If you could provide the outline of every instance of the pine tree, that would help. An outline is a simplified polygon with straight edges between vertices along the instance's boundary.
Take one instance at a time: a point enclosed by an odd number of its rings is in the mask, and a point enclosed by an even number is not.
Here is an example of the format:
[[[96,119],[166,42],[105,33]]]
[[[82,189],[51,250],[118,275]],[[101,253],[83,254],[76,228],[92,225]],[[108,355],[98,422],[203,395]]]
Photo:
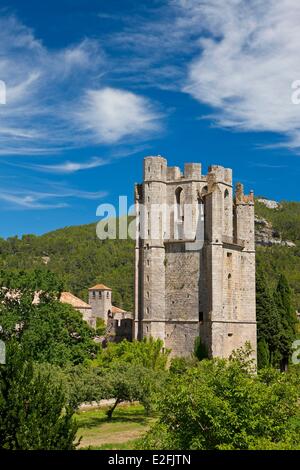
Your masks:
[[[257,357],[258,367],[259,369],[270,366],[270,354],[269,350],[268,345],[265,339],[263,338],[258,342],[257,347]]]
[[[266,342],[270,355],[270,363],[274,365],[278,365],[278,363],[281,358],[281,347],[280,343],[281,339],[281,327],[280,316],[274,298],[270,289],[268,286],[264,273],[258,268],[256,276],[256,304],[257,326],[257,337],[258,343],[263,340]]]
[[[286,370],[291,352],[292,343],[295,337],[296,331],[295,329],[297,320],[294,306],[293,305],[293,295],[286,278],[282,273],[279,278],[275,292],[274,297],[278,312],[279,312],[281,328],[280,333],[280,350],[282,358],[281,361],[281,370]]]

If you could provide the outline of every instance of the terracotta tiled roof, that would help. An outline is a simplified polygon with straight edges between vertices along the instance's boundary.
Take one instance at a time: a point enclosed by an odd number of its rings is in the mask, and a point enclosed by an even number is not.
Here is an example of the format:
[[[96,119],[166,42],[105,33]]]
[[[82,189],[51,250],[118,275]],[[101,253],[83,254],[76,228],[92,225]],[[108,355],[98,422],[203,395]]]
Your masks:
[[[69,304],[76,308],[89,309],[91,309],[91,306],[79,298],[73,295],[72,293],[68,292],[63,292],[61,293],[60,302]]]
[[[112,289],[108,287],[103,284],[98,284],[88,289],[89,290],[106,290],[111,291]]]
[[[111,310],[113,314],[116,313],[126,313],[126,311],[118,307],[114,306],[112,306]]]

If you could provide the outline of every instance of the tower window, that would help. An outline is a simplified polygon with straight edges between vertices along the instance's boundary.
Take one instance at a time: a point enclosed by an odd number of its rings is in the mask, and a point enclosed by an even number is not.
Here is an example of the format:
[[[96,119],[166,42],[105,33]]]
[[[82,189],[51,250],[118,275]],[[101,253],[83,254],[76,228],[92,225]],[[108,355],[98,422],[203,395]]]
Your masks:
[[[199,311],[199,322],[203,322],[203,312],[201,311]]]
[[[147,282],[149,282],[149,275],[146,276]]]
[[[100,290],[98,295],[99,299],[102,299],[102,293]]]
[[[110,295],[108,291],[107,294],[107,299],[109,299]]]
[[[182,196],[182,188],[180,187],[178,187],[175,192],[176,204],[179,205],[180,205],[182,201],[181,202]]]
[[[230,257],[232,257],[232,253],[228,252],[227,251],[227,255],[228,259]]]
[[[93,299],[97,298],[96,297],[96,292],[94,291],[93,290],[92,295]]]
[[[229,281],[230,280],[232,276],[231,275],[229,272],[228,277]]]
[[[150,298],[150,294],[148,290],[147,293],[147,298]]]
[[[227,198],[229,196],[229,192],[227,188],[224,193],[224,198]]]
[[[151,260],[147,259],[147,266],[150,266],[150,261]]]

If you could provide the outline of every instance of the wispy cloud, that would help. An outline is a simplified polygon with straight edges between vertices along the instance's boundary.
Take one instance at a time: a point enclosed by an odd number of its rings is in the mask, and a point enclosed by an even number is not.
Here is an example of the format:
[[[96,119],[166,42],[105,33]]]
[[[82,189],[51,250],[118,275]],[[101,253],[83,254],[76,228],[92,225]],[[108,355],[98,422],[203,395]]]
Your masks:
[[[0,190],[0,201],[7,204],[0,205],[2,209],[18,210],[23,209],[29,209],[33,210],[40,209],[59,209],[69,207],[73,199],[100,200],[109,194],[105,191],[87,191],[70,188],[60,183],[48,183],[48,185],[44,190],[32,190],[25,187],[11,188],[4,188]],[[62,202],[55,202],[58,200],[62,200]],[[44,181],[44,186],[47,186],[47,185]]]
[[[101,84],[110,67],[108,59],[97,39],[86,39],[78,44],[72,44],[63,49],[49,50],[37,39],[32,31],[12,16],[1,16],[0,21],[0,79],[6,83],[7,93],[6,105],[0,106],[0,155],[29,155],[52,154],[97,143],[109,144],[118,143],[125,137],[148,135],[159,130],[161,117],[149,99],[123,89],[108,88]],[[138,113],[133,118],[132,112]],[[120,124],[120,130],[115,129]]]
[[[94,157],[87,161],[83,162],[67,161],[56,164],[35,164],[29,165],[31,164],[24,165],[24,168],[31,169],[42,172],[60,174],[69,174],[84,170],[93,169],[107,164],[111,161],[109,159],[105,159],[98,157]],[[20,167],[22,165],[16,165]]]
[[[199,53],[189,67],[188,77],[183,89],[197,100],[213,107],[215,111],[210,117],[214,119],[218,125],[244,131],[270,131],[282,134],[286,140],[283,145],[290,147],[300,147],[300,107],[292,103],[291,98],[292,92],[291,83],[300,77],[299,47],[300,35],[300,3],[296,0],[257,0],[253,1],[241,0],[230,0],[226,2],[219,0],[202,1],[198,0],[183,0],[179,2],[186,18],[191,17],[198,22],[199,37],[198,41]]]
[[[109,43],[127,53],[119,56],[114,69],[115,76],[121,80],[124,76],[141,87],[153,86],[187,93],[196,100],[211,107],[212,111],[209,115],[201,117],[209,119],[215,125],[239,131],[271,132],[279,134],[281,141],[273,146],[300,150],[300,106],[292,103],[292,83],[300,78],[299,44],[300,40],[300,4],[298,0],[225,0],[170,0],[166,2],[158,2],[143,16],[136,16],[127,21],[122,31],[111,36]]]
[[[18,195],[4,192],[0,192],[0,200],[8,203],[7,209],[21,209],[19,208],[28,209],[56,209],[68,207],[68,203],[44,203],[40,201],[48,197],[43,195],[22,194]],[[5,208],[2,204],[2,209]]]

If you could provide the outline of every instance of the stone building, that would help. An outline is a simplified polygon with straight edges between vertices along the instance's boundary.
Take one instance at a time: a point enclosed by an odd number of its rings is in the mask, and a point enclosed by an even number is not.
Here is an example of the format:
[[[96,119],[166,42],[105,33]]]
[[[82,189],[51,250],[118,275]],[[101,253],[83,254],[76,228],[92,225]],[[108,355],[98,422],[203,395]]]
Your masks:
[[[199,335],[210,357],[228,357],[233,350],[250,341],[256,358],[255,265],[254,204],[253,192],[248,196],[244,195],[243,186],[238,183],[233,196],[232,170],[218,166],[210,166],[207,175],[202,175],[200,163],[186,163],[183,175],[178,167],[168,167],[166,159],[159,156],[144,158],[144,183],[135,186],[135,201],[138,218],[136,244],[135,308],[135,338],[153,337],[163,339],[165,347],[172,349],[172,355],[185,356],[193,352],[195,339]],[[164,205],[172,208],[167,217],[156,208]]]
[[[112,289],[102,284],[97,284],[89,289],[89,304],[69,292],[61,292],[60,301],[71,305],[82,314],[83,319],[95,329],[97,325],[97,318],[102,319],[106,326],[106,337],[112,341],[120,341],[123,339],[132,340],[133,323],[132,314],[116,306],[112,306]]]

